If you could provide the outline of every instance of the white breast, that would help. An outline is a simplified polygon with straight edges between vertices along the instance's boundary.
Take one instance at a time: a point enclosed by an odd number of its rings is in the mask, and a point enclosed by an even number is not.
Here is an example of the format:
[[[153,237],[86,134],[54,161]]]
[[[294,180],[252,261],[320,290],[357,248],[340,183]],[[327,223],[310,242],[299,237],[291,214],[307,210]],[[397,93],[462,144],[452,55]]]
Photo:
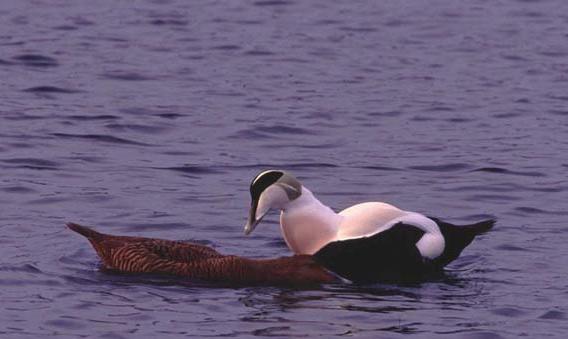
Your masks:
[[[327,215],[322,216],[318,209],[312,208],[312,206],[305,206],[307,207],[291,210],[293,211],[282,212],[280,217],[281,231],[288,246],[295,254],[313,254],[333,240],[336,234],[336,229],[334,226],[337,222],[331,218],[325,216]],[[335,217],[331,213],[330,217]]]

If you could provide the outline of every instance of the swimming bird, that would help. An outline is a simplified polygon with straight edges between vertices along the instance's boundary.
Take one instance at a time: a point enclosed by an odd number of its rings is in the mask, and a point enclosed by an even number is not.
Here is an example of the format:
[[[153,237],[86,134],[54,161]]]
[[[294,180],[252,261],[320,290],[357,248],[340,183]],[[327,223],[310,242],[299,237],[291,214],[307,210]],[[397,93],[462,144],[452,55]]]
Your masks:
[[[472,225],[456,226],[438,219],[413,212],[406,211],[384,202],[366,202],[351,206],[337,213],[318,199],[290,173],[280,170],[268,170],[260,173],[252,181],[250,186],[251,202],[248,219],[245,228],[245,234],[250,234],[271,209],[279,209],[281,231],[286,244],[297,255],[313,255],[316,260],[331,271],[346,279],[357,282],[413,280],[433,271],[438,271],[459,256],[464,248],[470,244],[475,237],[490,230],[494,226],[495,220],[486,220]]]
[[[172,275],[197,280],[235,284],[288,285],[307,285],[334,282],[337,278],[317,263],[309,255],[297,255],[272,259],[252,259],[229,255],[224,255],[209,247],[198,244],[151,238],[109,235],[97,232],[87,227],[74,223],[68,223],[67,227],[87,238],[102,261],[103,269],[128,273],[150,273]]]

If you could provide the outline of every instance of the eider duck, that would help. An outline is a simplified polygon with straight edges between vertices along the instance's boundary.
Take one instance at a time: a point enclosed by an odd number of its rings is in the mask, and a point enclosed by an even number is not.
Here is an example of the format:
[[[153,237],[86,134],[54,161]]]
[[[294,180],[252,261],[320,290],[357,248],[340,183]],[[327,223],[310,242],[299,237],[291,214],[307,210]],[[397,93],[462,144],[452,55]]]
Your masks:
[[[251,205],[247,222],[245,226],[245,234],[250,234],[270,209],[281,209],[280,220],[281,230],[286,244],[296,255],[311,255],[326,268],[343,278],[356,282],[399,281],[420,279],[430,272],[438,271],[459,256],[463,249],[471,243],[474,237],[490,230],[494,226],[495,220],[488,220],[470,225],[458,226],[417,213],[403,210],[384,202],[366,202],[349,207],[338,213],[321,202],[291,174],[280,170],[267,170],[257,175],[250,184]]]
[[[150,238],[110,235],[97,232],[87,227],[74,223],[68,223],[67,227],[84,236],[89,240],[102,262],[104,269],[128,273],[148,273],[172,275],[196,280],[234,284],[267,285],[288,285],[295,286],[327,283],[334,282],[337,278],[307,255],[298,255],[273,259],[251,259],[229,255],[224,255],[209,247],[203,245],[184,242]]]

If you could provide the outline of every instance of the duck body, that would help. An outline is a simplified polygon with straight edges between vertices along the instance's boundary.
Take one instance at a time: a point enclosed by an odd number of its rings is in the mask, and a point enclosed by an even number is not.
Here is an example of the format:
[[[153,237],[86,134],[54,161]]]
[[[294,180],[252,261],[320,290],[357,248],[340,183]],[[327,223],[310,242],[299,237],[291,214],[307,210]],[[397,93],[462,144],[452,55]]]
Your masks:
[[[326,245],[333,242],[370,237],[389,229],[401,221],[411,224],[423,231],[423,236],[416,245],[423,256],[427,258],[433,258],[441,254],[445,243],[445,239],[434,221],[420,214],[402,210],[390,204],[379,202],[367,202],[355,205],[345,209],[338,213],[322,203],[306,188],[302,186],[302,195],[282,209],[280,219],[281,229],[285,240],[289,247],[297,254],[314,254]]]
[[[303,285],[327,283],[335,281],[336,277],[331,274],[310,256],[304,255],[297,255],[272,259],[252,259],[229,255],[224,255],[209,247],[203,245],[162,239],[110,235],[97,232],[87,227],[74,223],[67,223],[70,229],[84,236],[88,239],[100,258],[104,269],[126,273],[143,273],[162,274],[188,278],[196,280],[244,285]]]
[[[474,237],[487,231],[492,228],[494,220],[487,220],[473,225],[457,226],[417,213],[403,210],[384,202],[366,202],[349,207],[338,213],[318,200],[313,193],[289,174],[281,171],[264,171],[251,183],[252,207],[256,214],[251,213],[246,228],[253,229],[269,208],[273,207],[281,209],[280,224],[283,237],[290,249],[296,254],[313,255],[320,264],[344,278],[354,281],[404,280],[408,278],[420,277],[423,273],[441,269],[450,262],[458,257],[462,250],[471,243]],[[258,183],[262,184],[262,189],[270,194],[259,193]],[[280,172],[280,177],[273,173]],[[255,206],[255,195],[258,201]]]

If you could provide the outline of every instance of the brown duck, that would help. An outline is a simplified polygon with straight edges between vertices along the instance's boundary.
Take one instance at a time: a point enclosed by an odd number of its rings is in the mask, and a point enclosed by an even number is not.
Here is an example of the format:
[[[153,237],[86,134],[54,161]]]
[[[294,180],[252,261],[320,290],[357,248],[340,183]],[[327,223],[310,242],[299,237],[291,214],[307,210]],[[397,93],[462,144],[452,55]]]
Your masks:
[[[109,235],[97,232],[87,227],[74,223],[68,223],[67,227],[84,236],[89,240],[100,258],[105,269],[129,273],[146,273],[165,274],[206,281],[241,284],[296,285],[316,284],[333,282],[337,278],[315,262],[310,255],[298,255],[273,259],[252,259],[229,255],[224,255],[209,247],[198,244],[151,238]]]

